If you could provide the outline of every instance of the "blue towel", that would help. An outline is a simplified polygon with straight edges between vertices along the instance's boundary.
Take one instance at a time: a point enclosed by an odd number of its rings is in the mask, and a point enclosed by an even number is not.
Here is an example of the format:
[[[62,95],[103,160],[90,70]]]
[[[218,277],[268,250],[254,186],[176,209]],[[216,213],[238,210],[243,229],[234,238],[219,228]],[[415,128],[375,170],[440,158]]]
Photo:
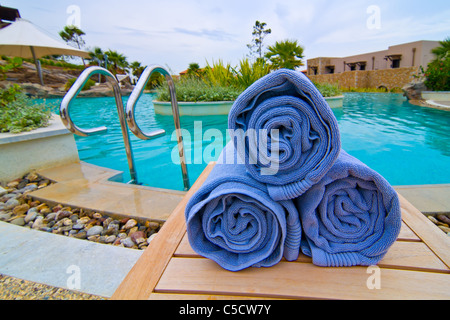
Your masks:
[[[324,98],[306,76],[301,73],[286,69],[282,69],[271,73],[256,82],[245,91],[235,102],[229,114],[229,128],[232,134],[232,140],[238,152],[250,175],[258,181],[268,185],[269,195],[275,200],[281,200],[294,199],[302,194],[321,179],[331,167],[339,155],[341,144],[337,120]],[[278,130],[278,137],[271,134],[273,130]],[[245,133],[248,137],[242,141]],[[251,132],[255,134],[246,134]]]
[[[244,165],[236,164],[237,159],[233,145],[229,143],[222,153],[217,164],[204,184],[194,195],[188,203],[185,211],[187,226],[187,232],[191,246],[199,254],[216,262],[223,268],[230,271],[238,271],[251,267],[271,267],[280,262],[283,257],[289,261],[297,260],[299,254],[301,238],[301,228],[298,213],[292,200],[276,202],[269,197],[266,185],[255,180],[247,173]]]
[[[330,267],[336,267],[362,265],[364,266],[375,265],[380,262],[397,238],[401,227],[401,212],[397,193],[383,177],[357,159],[342,151],[335,164],[322,180],[295,201],[299,212],[304,233],[301,248],[306,255],[311,256],[315,265]]]

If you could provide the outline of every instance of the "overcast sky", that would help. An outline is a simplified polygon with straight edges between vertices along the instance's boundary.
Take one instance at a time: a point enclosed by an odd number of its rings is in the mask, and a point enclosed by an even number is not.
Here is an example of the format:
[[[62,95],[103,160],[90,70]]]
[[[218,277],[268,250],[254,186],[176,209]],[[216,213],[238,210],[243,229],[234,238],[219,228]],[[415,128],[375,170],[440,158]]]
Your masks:
[[[68,22],[75,21],[85,33],[86,47],[98,46],[105,50],[112,49],[124,54],[130,62],[139,61],[145,65],[158,64],[168,67],[176,74],[186,69],[191,62],[198,62],[202,68],[209,61],[221,59],[234,65],[248,54],[247,44],[251,42],[253,26],[256,20],[264,21],[273,32],[265,40],[267,46],[284,39],[296,39],[305,49],[305,60],[321,56],[334,56],[339,57],[386,49],[391,45],[421,40],[442,40],[450,35],[450,5],[448,0],[356,0],[286,0],[282,1],[256,0],[128,0],[10,0],[0,2],[4,6],[18,8],[22,17],[31,21],[55,36]],[[79,15],[72,8],[80,11]]]

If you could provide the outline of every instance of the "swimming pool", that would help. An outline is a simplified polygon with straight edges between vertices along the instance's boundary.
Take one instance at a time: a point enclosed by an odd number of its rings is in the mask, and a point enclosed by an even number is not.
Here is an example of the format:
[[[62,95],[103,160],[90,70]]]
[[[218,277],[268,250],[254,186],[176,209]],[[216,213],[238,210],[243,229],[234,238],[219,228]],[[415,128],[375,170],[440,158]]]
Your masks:
[[[343,108],[333,110],[339,123],[343,149],[383,175],[393,185],[413,185],[450,183],[450,112],[410,105],[401,94],[363,93],[350,93],[346,95]],[[174,127],[172,116],[155,116],[152,102],[153,96],[145,93],[140,100],[136,112],[139,125],[147,130],[156,129],[166,129],[166,135],[150,141],[143,141],[131,135],[132,144],[139,182],[148,186],[177,190],[183,190],[181,167],[172,161],[172,155],[177,158],[176,140],[171,137]],[[113,98],[78,98],[74,102],[71,112],[74,123],[83,128],[91,128],[104,125],[110,129],[107,133],[89,137],[76,137],[80,160],[100,166],[123,171],[125,182],[130,180],[121,131]],[[207,116],[203,117],[181,117],[181,128],[188,130],[192,140],[185,136],[187,158],[191,160],[188,169],[192,185],[207,165],[201,151],[209,155],[210,160],[217,158],[220,145],[225,143],[202,135],[210,129],[218,130],[226,138],[227,116]],[[61,99],[48,99],[48,101],[59,105]],[[197,126],[201,120],[202,124],[201,132]],[[210,147],[217,142],[216,148]]]

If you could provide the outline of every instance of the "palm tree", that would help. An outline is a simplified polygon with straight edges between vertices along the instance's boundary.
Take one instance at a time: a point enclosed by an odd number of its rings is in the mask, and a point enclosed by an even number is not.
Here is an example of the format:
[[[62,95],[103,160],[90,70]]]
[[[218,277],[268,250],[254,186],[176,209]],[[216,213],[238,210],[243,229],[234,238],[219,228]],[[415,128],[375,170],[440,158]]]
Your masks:
[[[103,66],[105,62],[105,54],[102,50],[102,49],[98,47],[94,47],[93,49],[89,51],[90,58],[89,60],[91,61],[90,64],[93,65]]]
[[[109,50],[105,52],[109,63],[108,68],[113,74],[117,74],[120,71],[122,71],[129,66],[129,65],[126,58],[123,54],[121,54],[116,51]]]
[[[136,61],[134,61],[128,66],[130,67],[132,71],[132,75],[138,79],[139,79],[142,74],[142,73],[145,69],[145,66],[142,66],[140,62]]]
[[[305,65],[302,60],[304,58],[303,51],[304,53],[304,48],[298,44],[297,40],[292,41],[290,40],[285,40],[281,42],[276,42],[275,45],[268,47],[268,51],[265,56],[272,64],[272,69],[278,69],[285,68],[294,70],[298,67]]]
[[[436,60],[440,60],[447,57],[450,57],[450,37],[448,37],[443,41],[439,41],[440,46],[433,49],[432,52],[436,57]]]
[[[63,30],[59,32],[60,37],[67,43],[76,45],[78,49],[82,49],[82,48],[85,44],[85,40],[81,37],[85,35],[86,34],[82,30],[77,27],[73,25],[69,25],[71,26],[65,26]],[[82,58],[82,59],[84,66],[86,66],[84,58]]]

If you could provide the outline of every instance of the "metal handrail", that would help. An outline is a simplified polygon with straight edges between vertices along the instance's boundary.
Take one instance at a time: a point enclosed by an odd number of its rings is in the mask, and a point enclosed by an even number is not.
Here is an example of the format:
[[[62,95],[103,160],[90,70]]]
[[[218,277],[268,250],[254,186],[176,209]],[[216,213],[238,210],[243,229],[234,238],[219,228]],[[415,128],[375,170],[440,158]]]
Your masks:
[[[72,102],[78,95],[86,83],[92,75],[97,74],[104,75],[109,83],[112,85],[122,131],[127,157],[130,174],[132,180],[128,183],[134,184],[138,183],[134,160],[127,125],[125,118],[124,107],[120,87],[118,82],[114,75],[104,68],[100,67],[90,67],[85,70],[82,73],[65,96],[61,104],[60,110],[60,114],[62,121],[69,131],[77,135],[85,137],[100,133],[106,132],[108,129],[104,126],[91,129],[84,129],[80,128],[74,124],[70,116],[70,107]]]
[[[149,140],[165,134],[165,130],[158,130],[151,132],[143,132],[136,122],[135,113],[135,107],[143,92],[152,74],[157,72],[163,75],[168,83],[170,91],[174,121],[176,132],[181,166],[183,178],[184,187],[187,192],[190,189],[190,185],[184,149],[184,144],[181,129],[179,110],[174,82],[169,72],[163,67],[157,65],[153,65],[146,68],[143,72],[140,78],[128,100],[126,111],[127,122],[130,129],[137,137],[143,140]]]

